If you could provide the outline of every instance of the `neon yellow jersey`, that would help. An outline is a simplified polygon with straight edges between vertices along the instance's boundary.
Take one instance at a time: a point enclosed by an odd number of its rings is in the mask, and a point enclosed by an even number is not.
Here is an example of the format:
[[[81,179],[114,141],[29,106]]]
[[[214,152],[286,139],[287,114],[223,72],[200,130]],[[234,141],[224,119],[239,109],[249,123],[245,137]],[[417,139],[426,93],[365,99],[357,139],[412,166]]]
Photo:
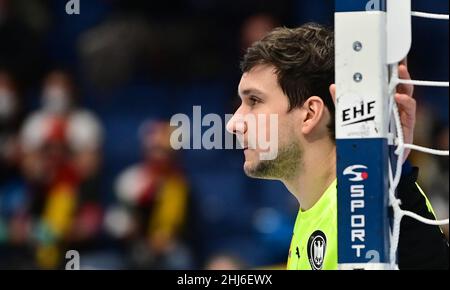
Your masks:
[[[337,180],[335,179],[316,203],[313,207],[306,211],[299,210],[296,220],[289,252],[287,266],[287,270],[336,270],[338,267],[337,244]],[[417,183],[415,184],[425,199],[428,211],[435,216],[432,206],[424,193]]]
[[[337,269],[337,180],[335,179],[314,206],[306,211],[299,210],[294,227],[293,236],[290,247],[287,266],[287,270],[318,270],[322,269],[326,270]]]

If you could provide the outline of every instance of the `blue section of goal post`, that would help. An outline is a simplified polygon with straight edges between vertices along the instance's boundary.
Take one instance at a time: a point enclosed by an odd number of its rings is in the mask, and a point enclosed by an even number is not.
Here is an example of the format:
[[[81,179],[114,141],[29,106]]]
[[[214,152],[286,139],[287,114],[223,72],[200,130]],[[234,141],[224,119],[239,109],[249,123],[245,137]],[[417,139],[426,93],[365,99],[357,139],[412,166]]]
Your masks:
[[[386,138],[360,138],[358,139],[336,139],[337,153],[338,227],[338,261],[339,267],[352,264],[361,265],[361,269],[369,268],[367,263],[389,264],[389,239],[388,196],[388,159],[389,149]],[[373,1],[365,0],[335,0],[335,12],[386,11],[386,0]],[[364,208],[354,207],[361,204],[361,200],[354,201],[361,198],[364,202]],[[363,165],[350,170],[344,175],[345,170],[356,165]],[[356,247],[363,247],[358,258]],[[361,188],[364,192],[363,197],[354,197],[361,195]],[[362,217],[365,225],[361,227]],[[356,269],[360,267],[344,267]],[[356,175],[347,173],[353,171]],[[352,235],[352,230],[357,232]],[[352,210],[352,199],[353,201],[353,213]],[[352,198],[352,188],[354,193]],[[354,223],[352,227],[352,218]]]
[[[387,190],[388,186],[388,149],[387,140],[383,138],[372,138],[368,139],[336,139],[337,151],[338,207],[338,264],[385,263],[389,262],[389,237],[388,200]],[[355,165],[359,167],[349,171],[355,172],[356,176],[352,174],[344,174],[346,169]],[[357,247],[361,247],[359,258],[357,254]],[[362,200],[365,207],[360,208]],[[364,242],[358,237],[364,236]]]
[[[335,12],[345,12],[366,11],[386,11],[386,0],[336,0],[335,3]]]

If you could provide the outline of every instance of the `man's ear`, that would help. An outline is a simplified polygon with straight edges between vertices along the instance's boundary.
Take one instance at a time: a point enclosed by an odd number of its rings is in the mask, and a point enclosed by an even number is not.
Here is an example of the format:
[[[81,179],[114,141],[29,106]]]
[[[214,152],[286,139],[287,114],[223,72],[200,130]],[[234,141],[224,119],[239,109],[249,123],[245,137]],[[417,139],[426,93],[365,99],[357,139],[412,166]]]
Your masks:
[[[304,103],[302,107],[305,113],[303,115],[303,125],[301,129],[304,135],[310,134],[317,126],[321,122],[322,118],[325,108],[323,101],[320,97],[316,96],[312,96],[307,99]]]
[[[330,93],[332,97],[334,103],[336,106],[336,86],[335,84],[331,84],[329,88]]]

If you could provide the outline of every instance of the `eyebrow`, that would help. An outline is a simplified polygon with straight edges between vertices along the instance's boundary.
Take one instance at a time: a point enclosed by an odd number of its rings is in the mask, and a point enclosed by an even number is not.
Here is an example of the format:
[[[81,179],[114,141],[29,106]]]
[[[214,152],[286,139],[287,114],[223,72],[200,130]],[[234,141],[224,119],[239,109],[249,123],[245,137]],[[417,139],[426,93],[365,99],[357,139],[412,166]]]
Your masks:
[[[264,96],[265,94],[257,89],[246,89],[242,91],[242,95],[241,95],[238,90],[238,95],[239,97],[243,96],[254,95]]]

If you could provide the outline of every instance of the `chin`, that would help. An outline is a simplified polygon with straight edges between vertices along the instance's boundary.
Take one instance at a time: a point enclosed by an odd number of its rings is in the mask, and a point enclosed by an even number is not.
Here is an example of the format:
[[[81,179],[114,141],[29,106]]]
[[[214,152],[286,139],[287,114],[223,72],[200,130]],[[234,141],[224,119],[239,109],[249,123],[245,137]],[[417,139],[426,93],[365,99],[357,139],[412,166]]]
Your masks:
[[[243,167],[243,169],[246,175],[250,177],[255,177],[254,171],[255,173],[256,164],[253,163],[255,162],[249,161],[245,161]]]
[[[248,177],[254,178],[265,179],[271,179],[270,177],[266,176],[265,175],[262,171],[259,170],[259,163],[254,162],[250,161],[246,161],[244,164],[243,168],[245,173]]]

